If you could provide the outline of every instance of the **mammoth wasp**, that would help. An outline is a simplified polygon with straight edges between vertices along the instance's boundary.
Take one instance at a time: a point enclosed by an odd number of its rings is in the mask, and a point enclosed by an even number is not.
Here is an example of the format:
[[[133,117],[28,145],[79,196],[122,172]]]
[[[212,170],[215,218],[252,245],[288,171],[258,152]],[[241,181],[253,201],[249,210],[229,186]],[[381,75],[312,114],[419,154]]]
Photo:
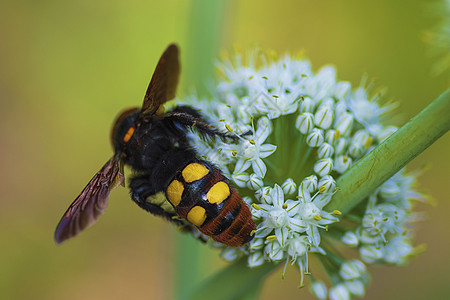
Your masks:
[[[211,126],[199,111],[189,106],[177,106],[165,112],[162,105],[174,98],[180,74],[179,48],[171,43],[162,55],[157,65],[145,95],[142,107],[127,109],[118,116],[112,129],[111,140],[114,150],[114,154],[91,180],[65,212],[56,228],[54,239],[57,244],[75,236],[98,219],[106,209],[110,191],[119,185],[124,185],[124,165],[130,166],[133,172],[129,185],[132,200],[140,207],[146,211],[164,218],[188,230],[197,229],[215,241],[233,247],[239,247],[251,241],[256,227],[249,208],[229,181],[216,166],[204,159],[192,148],[186,135],[191,128],[195,128],[202,137],[218,137],[224,140],[236,141],[236,137],[219,131]],[[158,193],[163,193],[169,204],[165,206],[152,200]]]

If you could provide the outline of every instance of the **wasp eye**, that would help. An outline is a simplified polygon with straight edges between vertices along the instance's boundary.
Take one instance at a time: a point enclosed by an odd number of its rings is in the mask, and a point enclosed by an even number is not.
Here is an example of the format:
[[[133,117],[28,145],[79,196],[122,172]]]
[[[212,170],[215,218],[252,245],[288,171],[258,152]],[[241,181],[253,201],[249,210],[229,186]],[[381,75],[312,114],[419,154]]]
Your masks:
[[[135,128],[134,127],[130,127],[124,137],[123,140],[125,143],[129,141],[133,135],[135,131]]]
[[[118,116],[115,122],[111,132],[111,141],[113,145],[118,141],[122,141],[126,142],[130,139],[134,132],[133,124],[135,119],[135,116],[140,109],[136,107],[134,108],[126,109]]]

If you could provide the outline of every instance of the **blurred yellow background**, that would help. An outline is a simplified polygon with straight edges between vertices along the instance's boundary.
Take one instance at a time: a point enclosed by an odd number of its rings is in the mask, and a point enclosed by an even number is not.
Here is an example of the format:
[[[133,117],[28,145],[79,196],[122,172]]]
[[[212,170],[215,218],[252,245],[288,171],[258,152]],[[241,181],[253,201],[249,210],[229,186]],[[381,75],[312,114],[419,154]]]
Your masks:
[[[185,49],[193,49],[191,26],[196,7],[203,1],[99,1],[3,0],[0,7],[0,128],[1,132],[0,153],[1,170],[0,179],[0,299],[169,299],[174,297],[178,264],[176,239],[179,235],[171,225],[142,211],[130,200],[126,189],[117,189],[111,194],[108,211],[96,225],[77,238],[57,247],[53,242],[53,231],[63,212],[94,174],[112,154],[109,139],[110,126],[118,111],[125,107],[140,105],[149,80],[159,56],[169,43],[176,42],[180,45],[183,70],[178,96],[187,95],[195,80],[187,77],[197,65],[211,65],[209,60],[188,61]],[[364,74],[377,79],[378,86],[388,87],[388,96],[400,102],[401,118],[393,121],[399,126],[416,114],[449,86],[449,78],[444,75],[433,77],[430,70],[437,59],[426,55],[428,46],[421,41],[421,34],[439,22],[431,12],[431,1],[334,1],[234,0],[224,4],[222,24],[217,36],[220,48],[230,51],[235,44],[244,49],[257,45],[284,53],[304,52],[316,70],[326,63],[337,66],[339,80],[349,80],[356,88]],[[410,168],[430,166],[420,179],[420,186],[438,200],[438,206],[419,205],[428,215],[426,220],[418,224],[416,244],[426,243],[429,249],[406,267],[370,267],[373,277],[366,299],[437,299],[450,294],[448,275],[450,271],[449,196],[445,188],[450,181],[449,138],[447,134],[411,163]],[[306,289],[297,289],[299,274],[292,268],[282,282],[279,268],[269,277],[262,292],[261,299],[313,298]],[[204,267],[207,275],[225,265],[214,250],[202,249],[209,257]]]

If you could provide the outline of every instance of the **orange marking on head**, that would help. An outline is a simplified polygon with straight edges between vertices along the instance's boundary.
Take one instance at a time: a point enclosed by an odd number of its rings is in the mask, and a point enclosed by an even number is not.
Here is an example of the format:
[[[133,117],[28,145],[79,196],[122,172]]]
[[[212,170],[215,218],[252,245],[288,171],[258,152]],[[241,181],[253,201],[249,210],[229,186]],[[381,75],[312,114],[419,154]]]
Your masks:
[[[135,128],[134,127],[130,127],[125,135],[123,139],[124,142],[128,142],[131,138],[133,135],[135,131]]]

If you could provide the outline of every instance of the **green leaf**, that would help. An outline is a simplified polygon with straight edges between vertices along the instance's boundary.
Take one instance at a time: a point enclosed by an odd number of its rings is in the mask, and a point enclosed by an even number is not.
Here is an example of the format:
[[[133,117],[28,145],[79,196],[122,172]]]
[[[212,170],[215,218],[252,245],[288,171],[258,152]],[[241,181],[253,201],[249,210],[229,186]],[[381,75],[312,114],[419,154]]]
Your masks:
[[[249,268],[247,265],[247,260],[244,258],[241,259],[231,264],[207,279],[189,293],[181,296],[180,299],[185,300],[211,299],[218,300],[254,299],[257,299],[261,287],[267,274],[279,265],[272,263],[267,263],[261,266],[253,268]]]

